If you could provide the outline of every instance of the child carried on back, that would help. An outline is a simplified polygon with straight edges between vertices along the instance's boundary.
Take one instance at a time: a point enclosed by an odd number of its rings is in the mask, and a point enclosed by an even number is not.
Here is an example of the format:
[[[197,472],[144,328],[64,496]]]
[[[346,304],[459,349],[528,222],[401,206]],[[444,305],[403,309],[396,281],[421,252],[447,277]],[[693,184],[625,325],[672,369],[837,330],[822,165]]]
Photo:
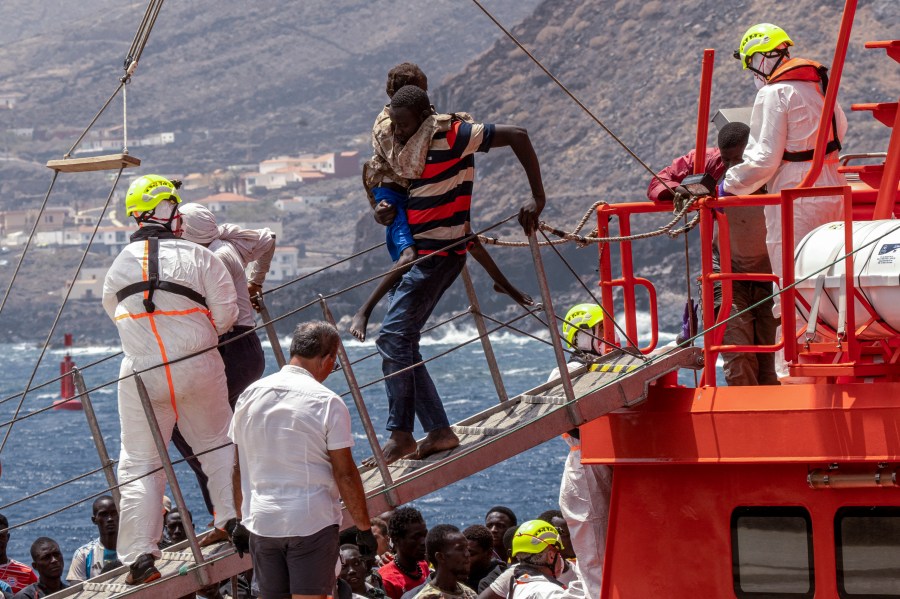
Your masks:
[[[402,276],[418,256],[407,218],[406,207],[410,180],[419,179],[425,167],[426,156],[435,133],[447,131],[455,120],[473,121],[467,113],[439,114],[433,111],[414,134],[401,144],[396,141],[387,105],[377,117],[372,132],[374,155],[363,167],[363,181],[372,209],[384,202],[396,208],[396,216],[385,232],[387,248],[395,266],[385,277],[353,317],[349,331],[361,341],[365,340],[366,327],[374,307]],[[507,280],[489,254],[476,237],[467,249],[495,282],[494,290],[508,294],[516,302],[523,305],[533,305],[532,298],[517,289]],[[406,85],[414,85],[427,91],[427,78],[417,65],[403,62],[388,73],[386,92],[392,98],[395,91]]]

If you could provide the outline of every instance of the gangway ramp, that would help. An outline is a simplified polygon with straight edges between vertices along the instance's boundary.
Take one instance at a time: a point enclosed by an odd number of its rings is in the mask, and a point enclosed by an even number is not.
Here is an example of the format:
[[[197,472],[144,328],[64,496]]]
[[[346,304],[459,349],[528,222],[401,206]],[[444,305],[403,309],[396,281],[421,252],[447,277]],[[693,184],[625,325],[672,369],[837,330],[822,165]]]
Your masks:
[[[203,549],[205,561],[201,567],[196,564],[187,540],[163,550],[161,558],[155,562],[163,577],[150,583],[135,586],[125,585],[125,579],[129,569],[124,566],[50,595],[55,599],[71,598],[86,599],[107,599],[115,597],[126,597],[136,599],[176,599],[194,593],[213,582],[224,581],[253,567],[249,554],[239,557],[230,544],[225,541]]]
[[[680,368],[697,369],[702,368],[702,350],[691,347],[654,355],[650,359],[621,352],[609,354],[606,359],[590,367],[582,366],[571,372],[575,400],[568,402],[559,379],[545,383],[460,422],[453,427],[461,443],[453,450],[436,453],[423,460],[399,460],[388,466],[393,484],[385,486],[376,467],[361,471],[370,514],[377,514],[417,499],[539,445],[572,429],[576,424],[593,420],[617,409],[635,405],[646,399],[649,383]]]
[[[543,443],[573,428],[576,424],[593,420],[617,409],[635,405],[645,400],[650,382],[681,368],[698,369],[702,364],[700,348],[675,349],[648,358],[620,352],[610,354],[598,364],[580,367],[570,372],[575,398],[568,402],[559,378],[541,385],[457,423],[453,428],[460,439],[460,445],[455,449],[438,453],[423,460],[402,459],[388,466],[392,482],[385,486],[376,467],[361,469],[369,511],[373,515],[415,500]],[[249,556],[239,557],[228,542],[203,549],[205,564],[197,566],[186,541],[164,550],[156,565],[163,575],[162,579],[145,585],[129,586],[124,584],[127,568],[122,567],[54,594],[54,598],[103,599],[122,597],[141,599],[177,598],[195,592],[210,582],[226,580],[252,567]]]

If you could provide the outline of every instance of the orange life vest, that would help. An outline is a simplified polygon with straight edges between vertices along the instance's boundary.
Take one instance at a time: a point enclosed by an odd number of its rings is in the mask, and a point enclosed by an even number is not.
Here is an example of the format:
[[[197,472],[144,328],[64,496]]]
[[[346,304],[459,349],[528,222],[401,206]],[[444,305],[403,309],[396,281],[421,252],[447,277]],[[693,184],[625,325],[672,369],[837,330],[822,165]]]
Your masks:
[[[771,83],[790,81],[807,81],[820,82],[823,96],[826,92],[828,84],[827,68],[818,62],[801,58],[790,58],[774,70],[766,82]],[[793,152],[785,151],[782,159],[789,162],[805,162],[813,159],[814,149]],[[832,113],[832,140],[826,145],[826,154],[838,151],[842,148],[837,132],[836,117]]]

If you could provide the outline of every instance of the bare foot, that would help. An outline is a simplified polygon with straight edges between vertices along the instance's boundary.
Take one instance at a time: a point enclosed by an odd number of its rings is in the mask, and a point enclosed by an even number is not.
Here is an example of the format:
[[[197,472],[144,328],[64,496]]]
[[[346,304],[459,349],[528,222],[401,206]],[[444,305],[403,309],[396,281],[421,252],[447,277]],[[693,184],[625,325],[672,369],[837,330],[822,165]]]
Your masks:
[[[392,463],[406,456],[410,456],[416,452],[416,443],[415,439],[411,433],[399,431],[393,431],[391,437],[386,443],[383,448],[383,453],[387,464]],[[362,465],[366,467],[373,467],[377,465],[374,457],[369,457],[362,461]]]
[[[416,458],[421,460],[437,452],[453,449],[459,445],[459,439],[448,426],[447,428],[438,429],[429,433],[418,445],[416,452]]]
[[[495,292],[509,295],[515,302],[523,306],[534,306],[534,299],[529,295],[511,286],[507,288],[495,283],[493,287]]]
[[[352,319],[349,330],[351,334],[361,342],[365,341],[366,335],[366,331],[368,320],[368,316],[361,310],[356,313]]]

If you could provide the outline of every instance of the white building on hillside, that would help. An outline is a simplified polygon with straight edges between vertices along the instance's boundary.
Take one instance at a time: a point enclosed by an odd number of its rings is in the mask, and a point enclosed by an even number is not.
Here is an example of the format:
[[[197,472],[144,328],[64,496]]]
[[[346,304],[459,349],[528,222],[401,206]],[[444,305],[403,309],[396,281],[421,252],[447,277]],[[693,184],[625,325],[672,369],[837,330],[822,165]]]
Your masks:
[[[292,279],[297,276],[299,269],[299,248],[295,246],[277,246],[275,252],[269,271],[266,277],[266,282],[284,282]]]
[[[69,298],[71,300],[98,301],[102,299],[103,285],[108,268],[86,268],[81,270],[79,277],[72,285],[72,280],[68,280],[62,291],[63,297],[71,284],[72,286]]]
[[[216,215],[217,219],[221,216],[226,217],[236,208],[258,205],[260,200],[238,194],[226,192],[215,194],[195,201],[195,203],[203,205]]]

